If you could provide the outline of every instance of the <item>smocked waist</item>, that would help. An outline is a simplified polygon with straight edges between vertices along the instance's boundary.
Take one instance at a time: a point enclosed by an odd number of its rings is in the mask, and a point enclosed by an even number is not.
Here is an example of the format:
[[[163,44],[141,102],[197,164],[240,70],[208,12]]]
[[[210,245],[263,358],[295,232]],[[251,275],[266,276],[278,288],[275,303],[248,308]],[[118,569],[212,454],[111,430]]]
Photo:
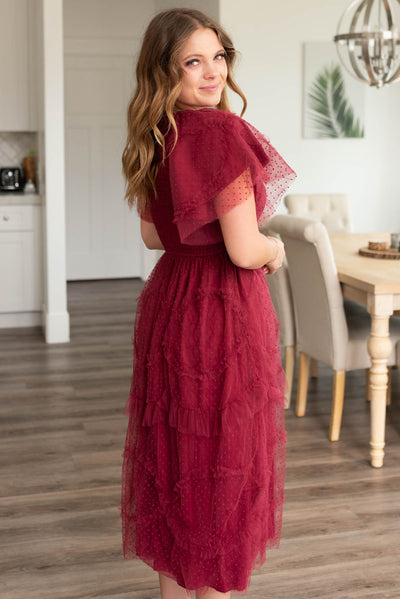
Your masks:
[[[216,254],[226,253],[225,244],[222,242],[216,244],[202,245],[197,246],[193,245],[182,245],[177,247],[165,248],[165,252],[167,255],[178,256],[186,256],[190,257],[203,256],[218,255]]]

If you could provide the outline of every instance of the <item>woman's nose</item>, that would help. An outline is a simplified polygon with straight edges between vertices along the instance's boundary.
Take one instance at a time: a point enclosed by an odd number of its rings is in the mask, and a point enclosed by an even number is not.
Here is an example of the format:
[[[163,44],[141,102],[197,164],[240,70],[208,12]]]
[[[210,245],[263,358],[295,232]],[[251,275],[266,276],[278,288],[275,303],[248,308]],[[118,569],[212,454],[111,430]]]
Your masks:
[[[212,63],[207,63],[205,69],[205,77],[209,79],[214,78],[217,74],[218,71],[214,62],[210,62]]]

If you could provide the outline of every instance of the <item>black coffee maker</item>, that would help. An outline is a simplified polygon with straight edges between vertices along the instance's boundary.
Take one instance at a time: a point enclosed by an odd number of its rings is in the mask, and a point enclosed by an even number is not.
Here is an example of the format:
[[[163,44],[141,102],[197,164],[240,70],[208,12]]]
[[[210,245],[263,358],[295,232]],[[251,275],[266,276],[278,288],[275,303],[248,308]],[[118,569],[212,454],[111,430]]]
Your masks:
[[[23,191],[24,185],[24,181],[22,169],[17,167],[2,167],[0,170],[0,191],[5,192],[14,192]]]

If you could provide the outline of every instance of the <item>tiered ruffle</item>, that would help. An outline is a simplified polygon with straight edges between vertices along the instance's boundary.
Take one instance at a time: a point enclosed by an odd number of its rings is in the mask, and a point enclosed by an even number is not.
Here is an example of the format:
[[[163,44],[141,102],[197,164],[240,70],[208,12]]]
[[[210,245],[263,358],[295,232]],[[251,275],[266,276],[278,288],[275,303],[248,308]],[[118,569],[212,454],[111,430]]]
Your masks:
[[[126,407],[129,420],[124,456],[121,507],[125,558],[139,557],[156,570],[171,576],[182,586],[200,592],[210,587],[225,592],[234,589],[242,592],[247,588],[252,570],[264,562],[266,548],[279,545],[283,496],[285,435],[283,418],[284,396],[284,379],[280,362],[278,325],[262,271],[248,271],[236,268],[222,249],[199,256],[193,247],[192,255],[182,256],[166,253],[159,262],[140,298],[134,334],[134,371],[131,394]]]

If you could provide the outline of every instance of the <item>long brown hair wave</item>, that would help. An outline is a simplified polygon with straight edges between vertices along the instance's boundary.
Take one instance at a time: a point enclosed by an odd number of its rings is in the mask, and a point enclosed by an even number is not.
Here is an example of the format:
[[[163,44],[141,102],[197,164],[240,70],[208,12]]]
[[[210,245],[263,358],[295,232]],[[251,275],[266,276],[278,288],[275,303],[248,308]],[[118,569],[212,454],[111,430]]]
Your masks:
[[[232,71],[236,56],[236,51],[230,38],[220,25],[200,11],[192,9],[172,9],[161,12],[152,19],[145,33],[136,68],[137,88],[129,103],[127,113],[128,126],[127,139],[122,158],[123,171],[126,181],[126,191],[125,196],[130,206],[136,204],[140,214],[148,208],[150,190],[155,191],[155,182],[160,162],[156,148],[157,143],[161,148],[162,161],[166,155],[165,136],[158,126],[165,115],[168,122],[167,132],[173,129],[175,133],[175,144],[177,139],[177,129],[174,117],[174,111],[181,89],[182,71],[178,62],[178,55],[183,45],[193,32],[200,28],[209,28],[215,32],[226,53],[227,73],[226,85],[242,98],[243,104],[242,115],[246,109],[247,103],[245,96],[233,79]],[[220,110],[230,110],[226,89],[223,89],[220,101],[216,108]]]

